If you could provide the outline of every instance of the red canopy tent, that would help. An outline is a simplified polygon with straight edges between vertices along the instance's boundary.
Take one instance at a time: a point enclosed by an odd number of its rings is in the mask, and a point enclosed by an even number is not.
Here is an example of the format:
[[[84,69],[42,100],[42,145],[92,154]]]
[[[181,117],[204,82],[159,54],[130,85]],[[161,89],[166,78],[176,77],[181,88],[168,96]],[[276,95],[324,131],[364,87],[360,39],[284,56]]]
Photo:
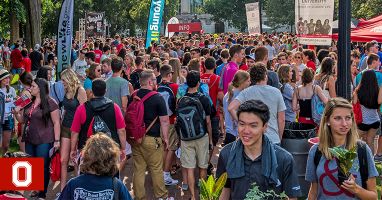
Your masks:
[[[374,40],[378,42],[382,42],[382,15],[381,15],[366,21],[362,20],[359,23],[357,27],[351,31],[351,41],[354,42],[368,42]],[[333,34],[333,39],[338,40],[338,34]]]

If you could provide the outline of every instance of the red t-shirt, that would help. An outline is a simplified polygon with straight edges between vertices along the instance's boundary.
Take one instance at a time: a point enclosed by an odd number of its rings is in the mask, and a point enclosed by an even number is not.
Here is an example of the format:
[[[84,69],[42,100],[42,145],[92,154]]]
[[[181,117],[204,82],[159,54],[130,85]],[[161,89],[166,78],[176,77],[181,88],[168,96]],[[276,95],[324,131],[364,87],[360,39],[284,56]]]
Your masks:
[[[315,72],[316,70],[316,66],[314,62],[312,61],[308,61],[307,63],[307,67],[311,69]]]
[[[172,83],[169,85],[172,90],[174,94],[175,99],[176,101],[176,97],[179,85],[175,83]],[[174,113],[173,115],[169,117],[170,123],[170,124],[174,124],[176,119],[176,114]]]
[[[19,49],[14,49],[11,53],[10,57],[12,65],[12,68],[17,69],[17,68],[21,68],[21,63],[23,59],[21,52]]]
[[[100,63],[100,60],[102,55],[102,51],[98,49],[96,50],[94,50],[95,56],[95,61],[96,63]]]
[[[22,68],[23,66],[26,72],[31,72],[31,59],[27,57],[23,58],[23,59],[21,64]]]
[[[86,113],[85,104],[81,104],[77,109],[74,116],[73,122],[71,127],[71,131],[78,134],[80,132],[81,128],[81,126],[85,124],[86,118]],[[114,108],[116,124],[116,129],[124,129],[126,125],[125,124],[124,118],[122,113],[121,110],[118,105],[114,103]],[[87,134],[88,138],[89,137],[92,135],[91,130],[90,128],[89,131]],[[90,127],[94,126],[93,125],[91,122]]]
[[[202,74],[200,78],[202,83],[208,84],[209,88],[209,94],[213,103],[216,109],[217,96],[219,91],[220,91],[219,88],[220,77],[218,75],[214,74]]]
[[[243,64],[238,68],[241,70],[247,71],[249,68],[247,64]]]

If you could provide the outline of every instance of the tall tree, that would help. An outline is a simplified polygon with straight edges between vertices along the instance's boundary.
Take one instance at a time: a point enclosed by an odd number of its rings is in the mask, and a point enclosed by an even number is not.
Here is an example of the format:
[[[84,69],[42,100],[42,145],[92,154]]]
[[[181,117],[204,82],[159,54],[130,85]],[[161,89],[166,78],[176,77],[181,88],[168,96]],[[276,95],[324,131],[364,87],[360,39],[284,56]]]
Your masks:
[[[252,0],[206,0],[205,3],[204,8],[206,13],[210,13],[213,17],[213,20],[219,22],[225,21],[229,23],[229,25],[233,26],[237,28],[242,31],[244,31],[247,27],[246,15],[245,4],[247,3],[251,3],[254,1]]]
[[[270,0],[266,2],[265,8],[266,14],[269,19],[268,21],[270,26],[274,28],[278,28],[283,25],[293,25],[295,20],[295,7],[294,0]]]

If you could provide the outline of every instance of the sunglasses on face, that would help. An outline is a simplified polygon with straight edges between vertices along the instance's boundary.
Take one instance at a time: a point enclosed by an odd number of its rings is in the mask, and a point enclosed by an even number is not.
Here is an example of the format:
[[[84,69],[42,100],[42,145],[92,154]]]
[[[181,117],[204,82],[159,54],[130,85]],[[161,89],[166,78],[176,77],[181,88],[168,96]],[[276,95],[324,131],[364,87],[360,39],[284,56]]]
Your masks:
[[[301,59],[301,57],[294,57],[297,59]]]

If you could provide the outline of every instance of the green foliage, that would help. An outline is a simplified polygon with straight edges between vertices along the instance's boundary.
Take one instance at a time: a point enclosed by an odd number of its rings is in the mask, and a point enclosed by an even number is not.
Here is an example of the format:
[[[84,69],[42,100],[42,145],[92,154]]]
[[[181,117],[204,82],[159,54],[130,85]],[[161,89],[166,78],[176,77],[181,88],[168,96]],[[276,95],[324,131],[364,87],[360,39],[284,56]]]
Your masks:
[[[204,6],[205,12],[210,14],[213,16],[213,20],[219,22],[227,21],[231,27],[232,26],[237,27],[240,31],[244,31],[247,27],[247,22],[245,6],[246,3],[250,3],[255,2],[252,0],[206,0]]]
[[[17,19],[20,23],[25,24],[26,22],[26,18],[27,14],[26,10],[24,6],[20,0],[0,0],[0,14],[1,12],[0,19],[0,37],[5,37],[9,39],[9,35],[8,33],[10,30],[10,13],[15,14]]]
[[[207,182],[205,180],[201,179],[200,184],[200,199],[203,200],[218,200],[225,184],[227,179],[227,173],[223,173],[215,183],[215,181],[214,177],[211,175],[208,177]]]
[[[264,8],[267,16],[268,18],[269,25],[274,28],[278,28],[282,25],[293,25],[295,20],[295,5],[294,0],[268,0]]]
[[[246,196],[245,200],[254,200],[271,199],[288,199],[288,196],[283,191],[281,194],[277,194],[272,190],[268,190],[265,192],[261,191],[258,186],[257,186],[255,182],[253,185],[253,188],[249,190],[249,191],[246,195]]]
[[[335,157],[338,159],[340,170],[345,174],[343,175],[349,176],[350,174],[350,170],[352,167],[354,159],[357,157],[356,148],[357,150],[356,146],[349,150],[339,147],[329,148],[330,153]]]
[[[382,0],[366,0],[368,1],[362,0],[352,0],[352,17],[356,18],[360,18],[369,19],[373,17],[375,17],[381,14],[382,14],[382,10],[380,9],[382,6]]]

